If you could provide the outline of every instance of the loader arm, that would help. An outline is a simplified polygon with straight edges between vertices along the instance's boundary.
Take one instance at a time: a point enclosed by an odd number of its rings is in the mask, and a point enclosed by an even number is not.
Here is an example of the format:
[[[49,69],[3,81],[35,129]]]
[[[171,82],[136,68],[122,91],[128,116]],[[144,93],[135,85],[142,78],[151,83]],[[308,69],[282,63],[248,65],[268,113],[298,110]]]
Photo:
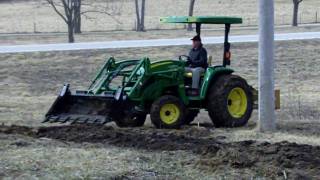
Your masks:
[[[115,62],[114,58],[110,58],[102,67],[93,80],[87,91],[81,91],[71,92],[68,85],[64,85],[59,95],[45,116],[44,122],[58,122],[63,123],[67,122],[76,123],[91,123],[102,124],[107,123],[116,119],[122,118],[123,112],[133,107],[137,104],[129,99],[132,96],[139,96],[139,86],[146,77],[150,64],[149,58],[144,58],[141,60],[131,60]],[[111,86],[112,81],[118,76],[122,77],[121,81],[115,82],[120,84],[117,87]]]

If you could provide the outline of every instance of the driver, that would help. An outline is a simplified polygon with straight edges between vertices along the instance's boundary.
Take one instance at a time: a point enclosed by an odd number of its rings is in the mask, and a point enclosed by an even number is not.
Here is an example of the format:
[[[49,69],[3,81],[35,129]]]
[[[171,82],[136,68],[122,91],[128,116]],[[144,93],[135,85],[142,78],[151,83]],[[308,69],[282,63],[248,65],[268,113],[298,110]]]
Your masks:
[[[199,95],[199,83],[201,75],[205,70],[208,66],[207,59],[207,52],[205,48],[204,48],[199,35],[196,35],[191,39],[193,43],[192,44],[192,48],[189,53],[189,57],[187,63],[187,67],[185,68],[186,72],[192,72],[192,89],[191,94],[196,96]]]

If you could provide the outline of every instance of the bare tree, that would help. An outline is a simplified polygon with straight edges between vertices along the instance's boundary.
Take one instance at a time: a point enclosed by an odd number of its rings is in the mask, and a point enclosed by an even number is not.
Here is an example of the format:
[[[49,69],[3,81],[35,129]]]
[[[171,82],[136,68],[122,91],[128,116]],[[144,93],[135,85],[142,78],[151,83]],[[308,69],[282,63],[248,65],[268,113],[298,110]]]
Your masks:
[[[300,3],[304,0],[293,0],[293,15],[292,26],[298,26],[298,13]]]
[[[141,0],[141,3],[140,3],[139,4],[139,0],[135,0],[136,17],[136,31],[140,31],[141,32],[145,31],[144,21],[145,17],[145,0]],[[139,8],[140,5],[141,4],[141,8],[140,6]]]
[[[194,8],[195,0],[190,0],[189,9],[188,16],[193,16]],[[192,31],[193,30],[192,25],[193,24],[188,24],[188,28],[187,29],[188,31]]]
[[[92,3],[84,4],[82,1],[84,0],[46,0],[53,8],[56,13],[62,18],[67,25],[68,27],[68,41],[71,43],[75,42],[74,41],[74,33],[81,33],[81,17],[82,15],[89,19],[93,19],[90,15],[90,14],[95,13],[100,13],[108,15],[114,20],[118,23],[121,24],[117,19],[112,16],[114,16],[113,14],[108,12],[108,8],[106,7],[101,6],[101,4],[93,5]],[[85,10],[81,10],[82,6],[86,7]]]
[[[74,13],[75,9],[75,5],[79,0],[60,0],[60,2],[59,2],[52,0],[46,0],[53,8],[58,15],[62,18],[67,25],[68,27],[68,39],[69,43],[73,43],[74,41],[74,30],[75,18]],[[61,8],[62,6],[64,11],[62,12],[58,9],[59,5]]]

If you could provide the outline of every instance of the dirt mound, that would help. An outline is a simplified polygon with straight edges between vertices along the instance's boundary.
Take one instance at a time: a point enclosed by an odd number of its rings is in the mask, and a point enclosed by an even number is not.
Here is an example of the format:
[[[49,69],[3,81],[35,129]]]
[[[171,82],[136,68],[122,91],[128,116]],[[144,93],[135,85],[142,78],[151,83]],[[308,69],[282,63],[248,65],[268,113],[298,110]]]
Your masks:
[[[39,128],[39,129],[36,135],[38,137],[43,137],[61,140],[66,141],[71,141],[81,143],[81,142],[100,143],[106,144],[106,146],[110,145],[114,145],[122,147],[130,147],[146,149],[151,150],[167,151],[176,150],[197,150],[196,146],[198,146],[221,144],[215,140],[211,138],[200,139],[199,137],[203,136],[204,137],[208,136],[209,129],[204,128],[200,131],[195,128],[192,128],[181,131],[171,130],[159,130],[152,128],[136,128],[128,129],[124,128],[122,129],[114,128],[110,126],[101,126],[75,125],[73,126],[53,127],[49,127]]]
[[[312,179],[320,176],[320,158],[316,155],[320,153],[320,147],[316,147],[308,145],[301,145],[287,142],[283,142],[272,144],[266,142],[264,143],[258,143],[254,141],[243,141],[229,144],[218,151],[214,151],[208,150],[199,162],[198,164],[209,170],[214,170],[222,164],[226,164],[231,167],[238,169],[253,169],[263,177],[267,176],[268,177],[288,176],[294,179]]]
[[[0,133],[9,134],[18,134],[30,136],[35,136],[38,131],[37,129],[31,127],[23,126],[18,126],[14,125],[10,126],[1,125],[0,128]]]
[[[264,143],[253,141],[232,142],[232,143],[221,142],[209,136],[211,129],[204,128],[200,129],[191,127],[181,130],[158,130],[151,128],[143,128],[121,129],[105,126],[71,125],[69,126],[32,128],[26,127],[12,126],[8,127],[4,126],[0,126],[0,133],[19,134],[27,135],[37,138],[43,137],[65,141],[70,141],[78,143],[88,142],[91,143],[101,143],[107,147],[111,145],[122,147],[144,149],[155,151],[171,151],[182,150],[189,151],[196,154],[200,157],[198,162],[193,162],[197,167],[210,171],[214,171],[219,168],[229,167],[235,169],[249,170],[256,172],[262,176],[273,177],[277,178],[285,176],[292,178],[302,179],[315,178],[320,176],[320,147],[286,142],[275,143],[273,144],[265,142]]]

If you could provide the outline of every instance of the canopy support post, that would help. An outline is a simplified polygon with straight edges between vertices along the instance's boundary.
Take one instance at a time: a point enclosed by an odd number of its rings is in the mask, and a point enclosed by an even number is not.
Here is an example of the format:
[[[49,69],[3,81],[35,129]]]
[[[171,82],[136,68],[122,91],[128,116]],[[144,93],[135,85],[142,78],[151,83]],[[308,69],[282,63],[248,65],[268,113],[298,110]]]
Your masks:
[[[223,66],[226,67],[226,65],[230,65],[230,49],[229,36],[231,24],[225,24],[225,29],[224,44],[223,60]]]
[[[199,37],[201,33],[201,23],[196,23],[196,32]]]

